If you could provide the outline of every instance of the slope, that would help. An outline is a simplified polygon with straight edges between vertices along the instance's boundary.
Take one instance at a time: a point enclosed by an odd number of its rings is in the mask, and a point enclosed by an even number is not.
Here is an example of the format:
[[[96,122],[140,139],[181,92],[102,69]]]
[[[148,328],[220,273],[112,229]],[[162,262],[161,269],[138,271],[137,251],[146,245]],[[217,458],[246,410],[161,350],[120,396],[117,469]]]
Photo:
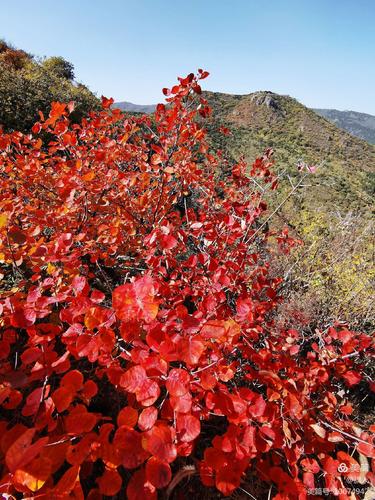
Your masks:
[[[271,222],[277,226],[286,225],[292,235],[299,237],[306,243],[296,258],[292,273],[287,271],[290,282],[290,291],[299,302],[301,293],[306,293],[304,300],[318,324],[321,318],[337,318],[359,323],[366,328],[374,312],[371,305],[373,281],[375,274],[373,262],[373,197],[375,190],[375,147],[345,132],[290,97],[267,92],[258,92],[244,96],[209,92],[204,94],[213,109],[212,117],[208,124],[208,129],[213,145],[222,149],[225,155],[233,160],[243,156],[249,163],[267,147],[274,148],[275,167],[280,176],[280,188],[277,196],[269,196],[269,202],[272,208],[284,203]],[[299,171],[303,165],[317,166],[317,172],[305,175],[307,170]],[[228,135],[220,134],[220,127],[228,127],[232,132]],[[290,260],[284,264],[290,266]]]

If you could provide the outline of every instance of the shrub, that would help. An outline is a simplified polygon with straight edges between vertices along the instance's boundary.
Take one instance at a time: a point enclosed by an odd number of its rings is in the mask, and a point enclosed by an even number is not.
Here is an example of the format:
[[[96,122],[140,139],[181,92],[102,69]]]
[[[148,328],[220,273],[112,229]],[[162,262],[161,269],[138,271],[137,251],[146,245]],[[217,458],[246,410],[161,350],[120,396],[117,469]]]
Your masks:
[[[0,356],[2,360],[0,390],[2,475],[0,490],[4,495],[55,498],[98,498],[120,494],[130,499],[156,498],[158,488],[171,494],[184,470],[199,471],[202,484],[228,495],[239,487],[246,473],[255,472],[278,500],[311,498],[316,487],[343,498],[352,486],[371,480],[372,474],[359,466],[374,456],[372,429],[359,429],[351,418],[353,408],[346,398],[348,389],[361,383],[373,389],[361,372],[364,355],[371,350],[371,338],[339,326],[318,332],[306,341],[302,332],[275,322],[281,280],[268,274],[275,241],[284,253],[295,243],[286,233],[270,234],[261,218],[267,208],[262,198],[263,190],[276,188],[270,149],[254,162],[249,175],[243,162],[227,166],[225,180],[215,175],[222,156],[209,152],[204,126],[195,116],[206,117],[210,112],[198,82],[208,74],[200,69],[197,76],[190,74],[171,89],[164,89],[169,106],[158,105],[153,123],[149,117],[126,117],[118,110],[110,110],[111,100],[103,98],[103,110],[72,126],[68,120],[74,106],[54,102],[49,116],[34,125],[30,136],[17,132],[0,135],[0,173],[4,182],[0,209],[2,281]]]

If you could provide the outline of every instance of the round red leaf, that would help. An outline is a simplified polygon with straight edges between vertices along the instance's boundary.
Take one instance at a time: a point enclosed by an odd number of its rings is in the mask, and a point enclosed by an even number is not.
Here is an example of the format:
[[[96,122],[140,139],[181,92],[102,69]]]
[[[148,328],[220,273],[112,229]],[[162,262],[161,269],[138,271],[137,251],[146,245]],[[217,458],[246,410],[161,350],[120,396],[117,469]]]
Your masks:
[[[151,484],[157,488],[163,488],[168,485],[171,479],[172,475],[171,469],[168,463],[160,460],[155,457],[151,457],[146,464],[146,477]]]

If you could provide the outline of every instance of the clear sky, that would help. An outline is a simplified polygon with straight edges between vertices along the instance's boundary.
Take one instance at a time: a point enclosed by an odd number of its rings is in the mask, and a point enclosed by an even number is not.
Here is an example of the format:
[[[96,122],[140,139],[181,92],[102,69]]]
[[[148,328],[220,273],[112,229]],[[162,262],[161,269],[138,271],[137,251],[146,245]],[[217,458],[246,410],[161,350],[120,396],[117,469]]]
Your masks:
[[[212,76],[204,83],[206,89],[231,93],[244,94],[259,90],[268,90],[293,96],[306,105],[313,107],[348,109],[375,114],[375,0],[132,0],[0,0],[0,36],[22,49],[40,56],[61,55],[74,64],[77,78],[97,93],[140,104],[154,103],[162,99],[161,88],[173,84],[177,76],[186,74],[200,67],[209,70]]]

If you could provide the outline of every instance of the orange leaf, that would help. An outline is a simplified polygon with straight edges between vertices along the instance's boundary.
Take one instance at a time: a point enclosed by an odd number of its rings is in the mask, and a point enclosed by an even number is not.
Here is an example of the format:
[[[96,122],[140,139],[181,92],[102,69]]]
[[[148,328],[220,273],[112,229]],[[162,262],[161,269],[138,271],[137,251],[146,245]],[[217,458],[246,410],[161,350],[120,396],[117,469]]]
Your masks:
[[[93,171],[90,172],[82,176],[82,179],[86,181],[90,181],[94,179],[95,177],[95,172]]]
[[[36,458],[29,464],[21,469],[16,470],[14,477],[15,482],[27,487],[31,491],[35,492],[42,488],[47,480],[51,473],[51,461],[47,458]]]

